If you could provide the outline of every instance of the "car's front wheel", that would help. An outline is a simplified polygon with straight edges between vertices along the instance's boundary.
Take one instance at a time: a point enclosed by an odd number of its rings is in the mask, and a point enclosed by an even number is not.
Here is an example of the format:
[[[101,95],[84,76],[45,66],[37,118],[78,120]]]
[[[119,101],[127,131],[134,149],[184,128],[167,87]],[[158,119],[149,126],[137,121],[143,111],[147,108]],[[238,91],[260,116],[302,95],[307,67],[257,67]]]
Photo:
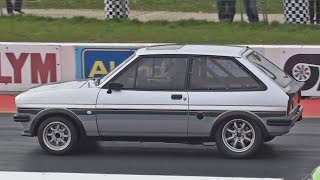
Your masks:
[[[76,129],[73,123],[67,119],[63,117],[57,116],[53,117],[50,117],[44,120],[40,125],[38,131],[38,140],[41,146],[45,151],[55,155],[63,155],[72,152],[75,148],[77,144],[78,140],[78,134]]]
[[[242,118],[232,119],[227,121],[223,121],[219,126],[215,136],[215,139],[218,149],[225,155],[232,158],[244,158],[249,157],[255,154],[255,153],[260,147],[264,140],[261,130],[258,125],[254,120]]]

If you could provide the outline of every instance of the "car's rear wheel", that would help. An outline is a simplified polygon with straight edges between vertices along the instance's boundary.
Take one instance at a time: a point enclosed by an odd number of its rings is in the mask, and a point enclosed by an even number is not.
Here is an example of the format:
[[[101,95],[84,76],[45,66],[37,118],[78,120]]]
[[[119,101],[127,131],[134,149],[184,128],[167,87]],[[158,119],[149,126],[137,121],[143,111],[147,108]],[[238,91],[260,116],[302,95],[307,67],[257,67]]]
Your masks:
[[[223,121],[219,126],[215,136],[215,139],[218,149],[225,155],[232,158],[244,158],[249,157],[255,154],[260,147],[263,142],[263,136],[261,130],[258,125],[254,120],[242,118],[238,118],[236,119],[232,119],[227,121]]]
[[[67,154],[73,151],[75,148],[77,144],[78,140],[78,134],[76,129],[73,123],[67,119],[63,117],[57,116],[53,117],[50,117],[43,121],[39,127],[38,132],[38,140],[41,146],[45,151],[55,155],[62,155]]]

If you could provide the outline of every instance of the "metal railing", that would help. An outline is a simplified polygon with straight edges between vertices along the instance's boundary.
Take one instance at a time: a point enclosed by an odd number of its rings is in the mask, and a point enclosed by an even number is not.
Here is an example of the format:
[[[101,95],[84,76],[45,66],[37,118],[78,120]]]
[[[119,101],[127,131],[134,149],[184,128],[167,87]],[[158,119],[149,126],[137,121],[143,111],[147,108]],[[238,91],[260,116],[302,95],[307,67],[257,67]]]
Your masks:
[[[181,0],[181,2],[178,0],[174,1],[170,0],[154,1],[154,4],[144,3],[150,0],[129,0],[129,4],[130,10],[135,11],[174,11],[178,12],[183,11],[187,12],[204,13],[212,13],[218,16],[219,12],[219,7],[217,4],[218,1],[228,1],[233,3],[233,7],[228,7],[235,11],[229,16],[234,16],[235,13],[237,17],[235,21],[247,21],[248,13],[247,9],[248,3],[245,2],[249,1],[256,2],[257,6],[256,9],[259,13],[260,22],[261,21],[269,22],[275,20],[269,17],[273,17],[275,13],[283,19],[284,17],[284,4],[285,0],[203,0],[191,1]],[[68,15],[67,9],[79,10],[88,9],[94,9],[93,12],[104,11],[104,0],[61,0],[57,1],[49,0],[23,0],[23,7],[26,11],[27,15],[29,10],[33,12],[37,9],[44,11],[47,9],[56,9],[57,13],[58,11],[65,12],[60,16]],[[4,15],[7,14],[6,10],[6,0],[0,0],[0,15]],[[320,1],[320,0],[301,0],[304,1]],[[86,16],[90,16],[90,14],[79,14]],[[42,15],[40,12],[40,14],[32,13],[38,15]],[[215,21],[219,20],[218,17]],[[317,4],[320,6],[320,3]]]
[[[55,0],[56,4],[55,6],[51,1],[51,3],[47,0],[24,0],[23,2],[26,9],[33,8],[44,9],[48,8],[49,9],[77,9],[75,8],[82,9],[90,9],[95,8],[93,9],[99,8],[99,5],[90,5],[88,0],[64,0],[56,1]],[[267,0],[258,0],[256,1],[260,1],[258,9],[262,11],[264,21],[267,21],[268,17],[267,10]],[[240,11],[241,19],[241,21],[244,21],[244,16],[245,12],[244,1],[246,0],[233,0],[239,4],[234,7],[234,8]],[[6,0],[0,0],[0,15],[2,15],[7,14],[6,7]],[[216,2],[213,2],[216,0],[211,0],[214,7],[210,9],[205,9],[204,12],[208,12],[212,13],[218,11]],[[130,4],[134,4],[137,2],[138,5],[140,1],[141,2],[145,0],[130,0]],[[101,7],[100,8],[101,10],[104,9],[103,0],[100,0]],[[199,7],[198,9],[194,9],[195,13],[196,11],[203,12],[203,11],[204,10]],[[99,0],[91,0],[94,4],[98,4]],[[136,8],[138,6],[137,4],[134,8],[130,7],[130,9],[135,10],[141,10]],[[150,9],[152,11],[156,11],[154,7]],[[174,8],[172,8],[167,11],[174,11]],[[144,10],[149,10],[148,8],[140,8]],[[177,11],[181,11],[178,7]],[[158,9],[162,11],[166,9]],[[187,11],[193,11],[188,9],[187,9]],[[231,1],[229,0],[222,0],[225,1]],[[206,0],[202,1],[206,3]],[[9,10],[12,11],[13,9]],[[210,6],[210,4],[207,5]],[[257,0],[252,0],[255,1]],[[51,4],[52,6],[49,5]]]

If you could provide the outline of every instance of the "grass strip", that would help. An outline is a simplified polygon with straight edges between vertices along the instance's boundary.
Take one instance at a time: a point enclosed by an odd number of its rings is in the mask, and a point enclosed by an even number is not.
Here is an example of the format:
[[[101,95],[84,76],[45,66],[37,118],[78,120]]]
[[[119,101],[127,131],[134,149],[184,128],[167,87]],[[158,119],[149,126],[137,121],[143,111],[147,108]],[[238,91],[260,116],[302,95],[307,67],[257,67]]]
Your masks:
[[[134,20],[100,20],[81,17],[77,17],[69,19],[65,18],[54,18],[30,16],[4,16],[0,18],[0,41],[17,42],[83,42],[118,43],[124,42],[129,43],[145,43],[149,42],[153,43],[157,42],[162,43],[168,42],[190,44],[320,44],[320,27],[316,25],[294,25],[274,23],[269,24],[261,23],[252,24],[246,23],[220,23],[190,20],[174,22],[158,21],[145,22],[145,23]]]

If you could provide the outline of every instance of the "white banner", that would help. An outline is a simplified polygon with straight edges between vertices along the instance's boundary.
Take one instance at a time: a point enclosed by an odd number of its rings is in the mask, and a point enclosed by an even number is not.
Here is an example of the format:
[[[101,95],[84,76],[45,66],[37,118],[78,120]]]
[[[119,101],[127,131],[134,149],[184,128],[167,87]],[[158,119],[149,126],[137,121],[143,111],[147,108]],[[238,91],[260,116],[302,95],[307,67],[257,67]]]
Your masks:
[[[287,72],[290,75],[299,81],[305,82],[302,93],[303,96],[314,96],[320,97],[320,80],[319,75],[320,69],[320,46],[268,46],[260,45],[258,46],[251,46],[271,61],[280,68]]]
[[[25,45],[0,45],[0,92],[13,91],[23,91],[31,87],[35,86],[39,84],[43,84],[55,82],[59,82],[61,79],[61,77],[60,46],[55,46]]]

